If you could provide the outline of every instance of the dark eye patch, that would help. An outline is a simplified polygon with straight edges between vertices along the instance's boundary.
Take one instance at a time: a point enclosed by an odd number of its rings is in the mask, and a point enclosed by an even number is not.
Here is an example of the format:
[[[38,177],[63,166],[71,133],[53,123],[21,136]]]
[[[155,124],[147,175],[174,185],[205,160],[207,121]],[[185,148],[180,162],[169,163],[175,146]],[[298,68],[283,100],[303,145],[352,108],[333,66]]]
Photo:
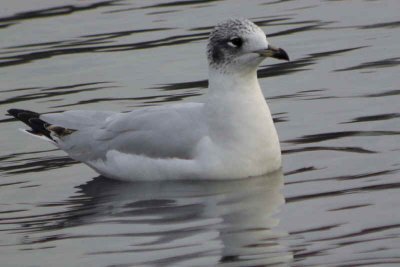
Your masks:
[[[231,39],[229,39],[231,40],[227,43],[234,46],[235,47],[240,48],[242,46],[243,42],[243,40],[239,37],[235,37]]]

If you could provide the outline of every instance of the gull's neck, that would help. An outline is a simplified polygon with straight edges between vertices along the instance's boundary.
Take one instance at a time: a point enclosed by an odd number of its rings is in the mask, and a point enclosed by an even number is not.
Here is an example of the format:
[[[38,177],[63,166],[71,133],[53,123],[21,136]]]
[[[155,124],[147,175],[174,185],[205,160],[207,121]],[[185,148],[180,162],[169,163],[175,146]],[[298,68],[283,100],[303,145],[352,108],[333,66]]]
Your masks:
[[[209,67],[209,83],[207,103],[206,102],[207,110],[213,116],[224,116],[225,120],[232,116],[237,116],[241,114],[246,114],[253,111],[262,111],[262,113],[269,113],[268,107],[266,103],[258,81],[256,69],[244,72],[222,72]],[[240,109],[245,108],[244,111]]]
[[[215,94],[219,94],[223,95],[228,94],[244,94],[253,93],[257,91],[261,93],[260,87],[258,82],[256,69],[248,71],[236,72],[225,72],[209,67],[209,94],[213,95]]]
[[[222,73],[210,68],[209,75],[209,88],[207,101],[205,105],[205,112],[209,130],[209,136],[212,143],[222,151],[224,158],[228,158],[232,155],[237,155],[237,158],[246,159],[247,165],[255,164],[256,168],[260,168],[259,174],[265,171],[279,168],[281,157],[280,147],[277,134],[270,111],[261,90],[258,82],[256,70],[248,72],[236,73]]]
[[[257,138],[263,136],[266,138],[277,135],[274,127],[271,114],[261,90],[258,82],[256,69],[234,73],[224,73],[216,70],[211,67],[209,69],[209,86],[208,97],[205,108],[210,129],[210,136],[217,140],[225,140],[224,143],[230,140],[234,142],[244,139],[252,138],[250,135],[254,134]]]

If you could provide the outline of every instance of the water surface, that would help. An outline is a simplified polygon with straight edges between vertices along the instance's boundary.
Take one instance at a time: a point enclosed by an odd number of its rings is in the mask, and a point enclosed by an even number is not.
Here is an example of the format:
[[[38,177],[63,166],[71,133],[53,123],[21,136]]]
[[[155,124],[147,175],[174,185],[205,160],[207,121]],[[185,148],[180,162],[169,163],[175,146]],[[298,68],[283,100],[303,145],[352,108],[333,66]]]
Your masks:
[[[228,17],[245,17],[254,21],[266,31],[272,44],[286,48],[292,62],[266,61],[259,70],[260,82],[274,116],[283,151],[283,171],[262,177],[232,182],[189,182],[122,183],[99,177],[87,167],[67,158],[64,153],[17,131],[21,124],[7,116],[0,114],[0,260],[1,266],[282,266],[396,266],[400,265],[399,160],[400,108],[399,49],[400,37],[399,2],[395,0],[361,1],[156,1],[83,1],[61,0],[15,1],[5,0],[0,11],[0,105],[3,113],[10,108],[24,108],[42,112],[55,112],[74,109],[92,109],[126,111],[141,107],[191,101],[203,101],[207,86],[205,48],[207,36],[213,25]]]

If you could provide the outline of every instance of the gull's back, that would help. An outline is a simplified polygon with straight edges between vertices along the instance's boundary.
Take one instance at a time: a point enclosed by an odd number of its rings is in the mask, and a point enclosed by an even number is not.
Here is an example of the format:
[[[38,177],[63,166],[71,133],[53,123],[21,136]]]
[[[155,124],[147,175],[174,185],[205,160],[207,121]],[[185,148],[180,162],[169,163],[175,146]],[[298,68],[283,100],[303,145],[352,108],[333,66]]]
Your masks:
[[[203,103],[185,103],[181,104],[144,108],[125,113],[120,113],[96,111],[69,111],[62,113],[40,115],[40,119],[50,124],[72,129],[77,131],[56,141],[57,146],[68,153],[74,159],[85,162],[105,158],[107,152],[113,150],[128,154],[134,154],[157,158],[172,158],[191,159],[194,147],[201,138],[207,134],[207,128],[202,117]]]

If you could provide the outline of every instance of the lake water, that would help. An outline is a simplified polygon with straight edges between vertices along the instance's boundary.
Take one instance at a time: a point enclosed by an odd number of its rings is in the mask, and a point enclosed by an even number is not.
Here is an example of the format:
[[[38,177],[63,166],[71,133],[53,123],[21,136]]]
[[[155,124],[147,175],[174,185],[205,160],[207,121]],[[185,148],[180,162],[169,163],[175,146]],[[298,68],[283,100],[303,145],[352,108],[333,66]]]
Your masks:
[[[40,0],[3,0],[0,11],[0,117],[0,263],[1,267],[38,266],[295,266],[400,266],[400,126],[400,2],[396,0],[302,1],[156,1],[110,0],[106,1]],[[40,112],[54,112],[75,109],[92,109],[126,111],[140,107],[190,101],[203,102],[207,86],[206,39],[212,26],[229,17],[246,17],[257,23],[268,33],[270,42],[285,49],[291,57],[291,62],[267,61],[259,69],[260,82],[274,116],[283,151],[283,171],[261,177],[230,182],[183,182],[123,183],[99,177],[85,165],[74,162],[50,145],[18,132],[22,124],[4,115],[9,108],[31,109]]]

